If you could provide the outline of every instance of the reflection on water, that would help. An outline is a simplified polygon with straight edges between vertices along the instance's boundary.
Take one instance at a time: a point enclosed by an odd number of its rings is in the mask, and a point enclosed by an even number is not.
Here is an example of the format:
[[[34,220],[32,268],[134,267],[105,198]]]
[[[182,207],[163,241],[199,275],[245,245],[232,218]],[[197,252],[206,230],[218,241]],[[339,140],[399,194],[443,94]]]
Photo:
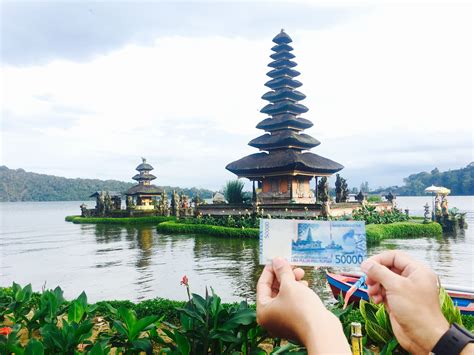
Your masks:
[[[180,284],[181,277],[187,274],[193,292],[203,293],[205,286],[211,286],[227,302],[243,299],[254,300],[256,283],[262,268],[258,264],[258,240],[220,238],[204,236],[168,235],[159,234],[153,226],[135,227],[124,227],[108,225],[75,225],[64,221],[64,215],[76,213],[79,202],[51,202],[47,203],[0,203],[2,219],[0,246],[0,285],[5,286],[15,281],[25,284],[31,282],[38,291],[46,281],[48,287],[61,286],[69,298],[76,296],[85,289],[93,302],[102,299],[124,299],[139,300],[156,297],[175,299],[186,299],[186,291]],[[415,257],[428,263],[438,272],[443,282],[473,286],[473,260],[474,239],[471,228],[464,233],[437,239],[386,240],[379,246],[368,250],[371,255],[386,249],[404,249]],[[314,290],[326,301],[332,298],[324,280],[324,271],[305,268],[306,272]],[[466,219],[470,225],[474,224],[472,208]],[[417,204],[422,202],[409,200],[403,202]],[[472,196],[467,202],[473,202]],[[451,206],[455,205],[451,197]]]

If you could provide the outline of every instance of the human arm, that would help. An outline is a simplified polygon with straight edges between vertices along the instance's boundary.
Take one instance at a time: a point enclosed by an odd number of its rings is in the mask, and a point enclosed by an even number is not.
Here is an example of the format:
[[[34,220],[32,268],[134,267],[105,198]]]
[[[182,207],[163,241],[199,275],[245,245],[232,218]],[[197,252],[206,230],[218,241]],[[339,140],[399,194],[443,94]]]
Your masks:
[[[449,324],[441,312],[439,301],[439,294],[437,278],[433,271],[423,264],[413,259],[406,254],[399,251],[388,251],[370,258],[360,266],[367,275],[368,294],[375,303],[384,303],[389,314],[394,333],[402,347],[409,352],[416,354],[426,354],[430,352],[438,341],[449,328]],[[472,345],[467,345],[462,353],[472,351]]]
[[[343,332],[342,326],[337,318],[325,308],[318,296],[301,280],[304,274],[302,269],[292,270],[287,261],[281,258],[274,258],[272,265],[267,265],[263,271],[257,285],[257,322],[275,336],[298,340],[306,346],[309,354],[350,354],[350,349]]]

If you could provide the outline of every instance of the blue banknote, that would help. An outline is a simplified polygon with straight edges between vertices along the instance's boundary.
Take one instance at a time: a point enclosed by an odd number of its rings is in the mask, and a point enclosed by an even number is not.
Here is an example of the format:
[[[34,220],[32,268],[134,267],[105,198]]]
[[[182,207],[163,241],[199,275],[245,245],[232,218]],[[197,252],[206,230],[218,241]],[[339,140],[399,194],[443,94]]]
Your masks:
[[[321,221],[274,219],[261,219],[259,244],[261,264],[266,264],[278,255],[287,259],[291,264],[305,266],[334,266],[343,267],[358,266],[366,259],[367,255],[365,223],[360,221]]]

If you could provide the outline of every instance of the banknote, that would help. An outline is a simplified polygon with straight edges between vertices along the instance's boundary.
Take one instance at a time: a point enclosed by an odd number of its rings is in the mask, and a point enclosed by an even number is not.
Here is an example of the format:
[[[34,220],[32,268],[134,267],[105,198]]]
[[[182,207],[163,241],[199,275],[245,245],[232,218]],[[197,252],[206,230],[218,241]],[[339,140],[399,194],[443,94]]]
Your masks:
[[[267,264],[276,256],[285,257],[292,265],[309,266],[359,266],[366,257],[367,253],[365,223],[361,221],[322,221],[275,219],[260,219],[260,228],[259,244],[260,256],[260,264]]]

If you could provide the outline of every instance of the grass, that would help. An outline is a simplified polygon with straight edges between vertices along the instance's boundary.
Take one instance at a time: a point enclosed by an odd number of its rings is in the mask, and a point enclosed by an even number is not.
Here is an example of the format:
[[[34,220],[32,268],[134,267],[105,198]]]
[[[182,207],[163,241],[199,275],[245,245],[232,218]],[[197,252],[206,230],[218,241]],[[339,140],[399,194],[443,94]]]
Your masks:
[[[201,224],[195,224],[179,223],[175,221],[167,221],[162,223],[157,226],[157,230],[162,233],[179,234],[203,234],[215,236],[226,237],[258,238],[259,234],[259,228],[235,228],[218,226]]]
[[[174,221],[175,217],[158,216],[136,217],[123,217],[119,218],[107,217],[92,217],[70,216],[66,216],[64,220],[77,224],[117,224],[122,225],[145,224],[157,224],[168,221]]]
[[[438,237],[442,235],[442,228],[440,224],[436,223],[431,223],[425,224],[410,222],[395,222],[397,223],[385,224],[370,224],[366,226],[367,243],[371,244],[378,243],[382,240],[390,238],[397,239],[411,238],[430,237]]]

